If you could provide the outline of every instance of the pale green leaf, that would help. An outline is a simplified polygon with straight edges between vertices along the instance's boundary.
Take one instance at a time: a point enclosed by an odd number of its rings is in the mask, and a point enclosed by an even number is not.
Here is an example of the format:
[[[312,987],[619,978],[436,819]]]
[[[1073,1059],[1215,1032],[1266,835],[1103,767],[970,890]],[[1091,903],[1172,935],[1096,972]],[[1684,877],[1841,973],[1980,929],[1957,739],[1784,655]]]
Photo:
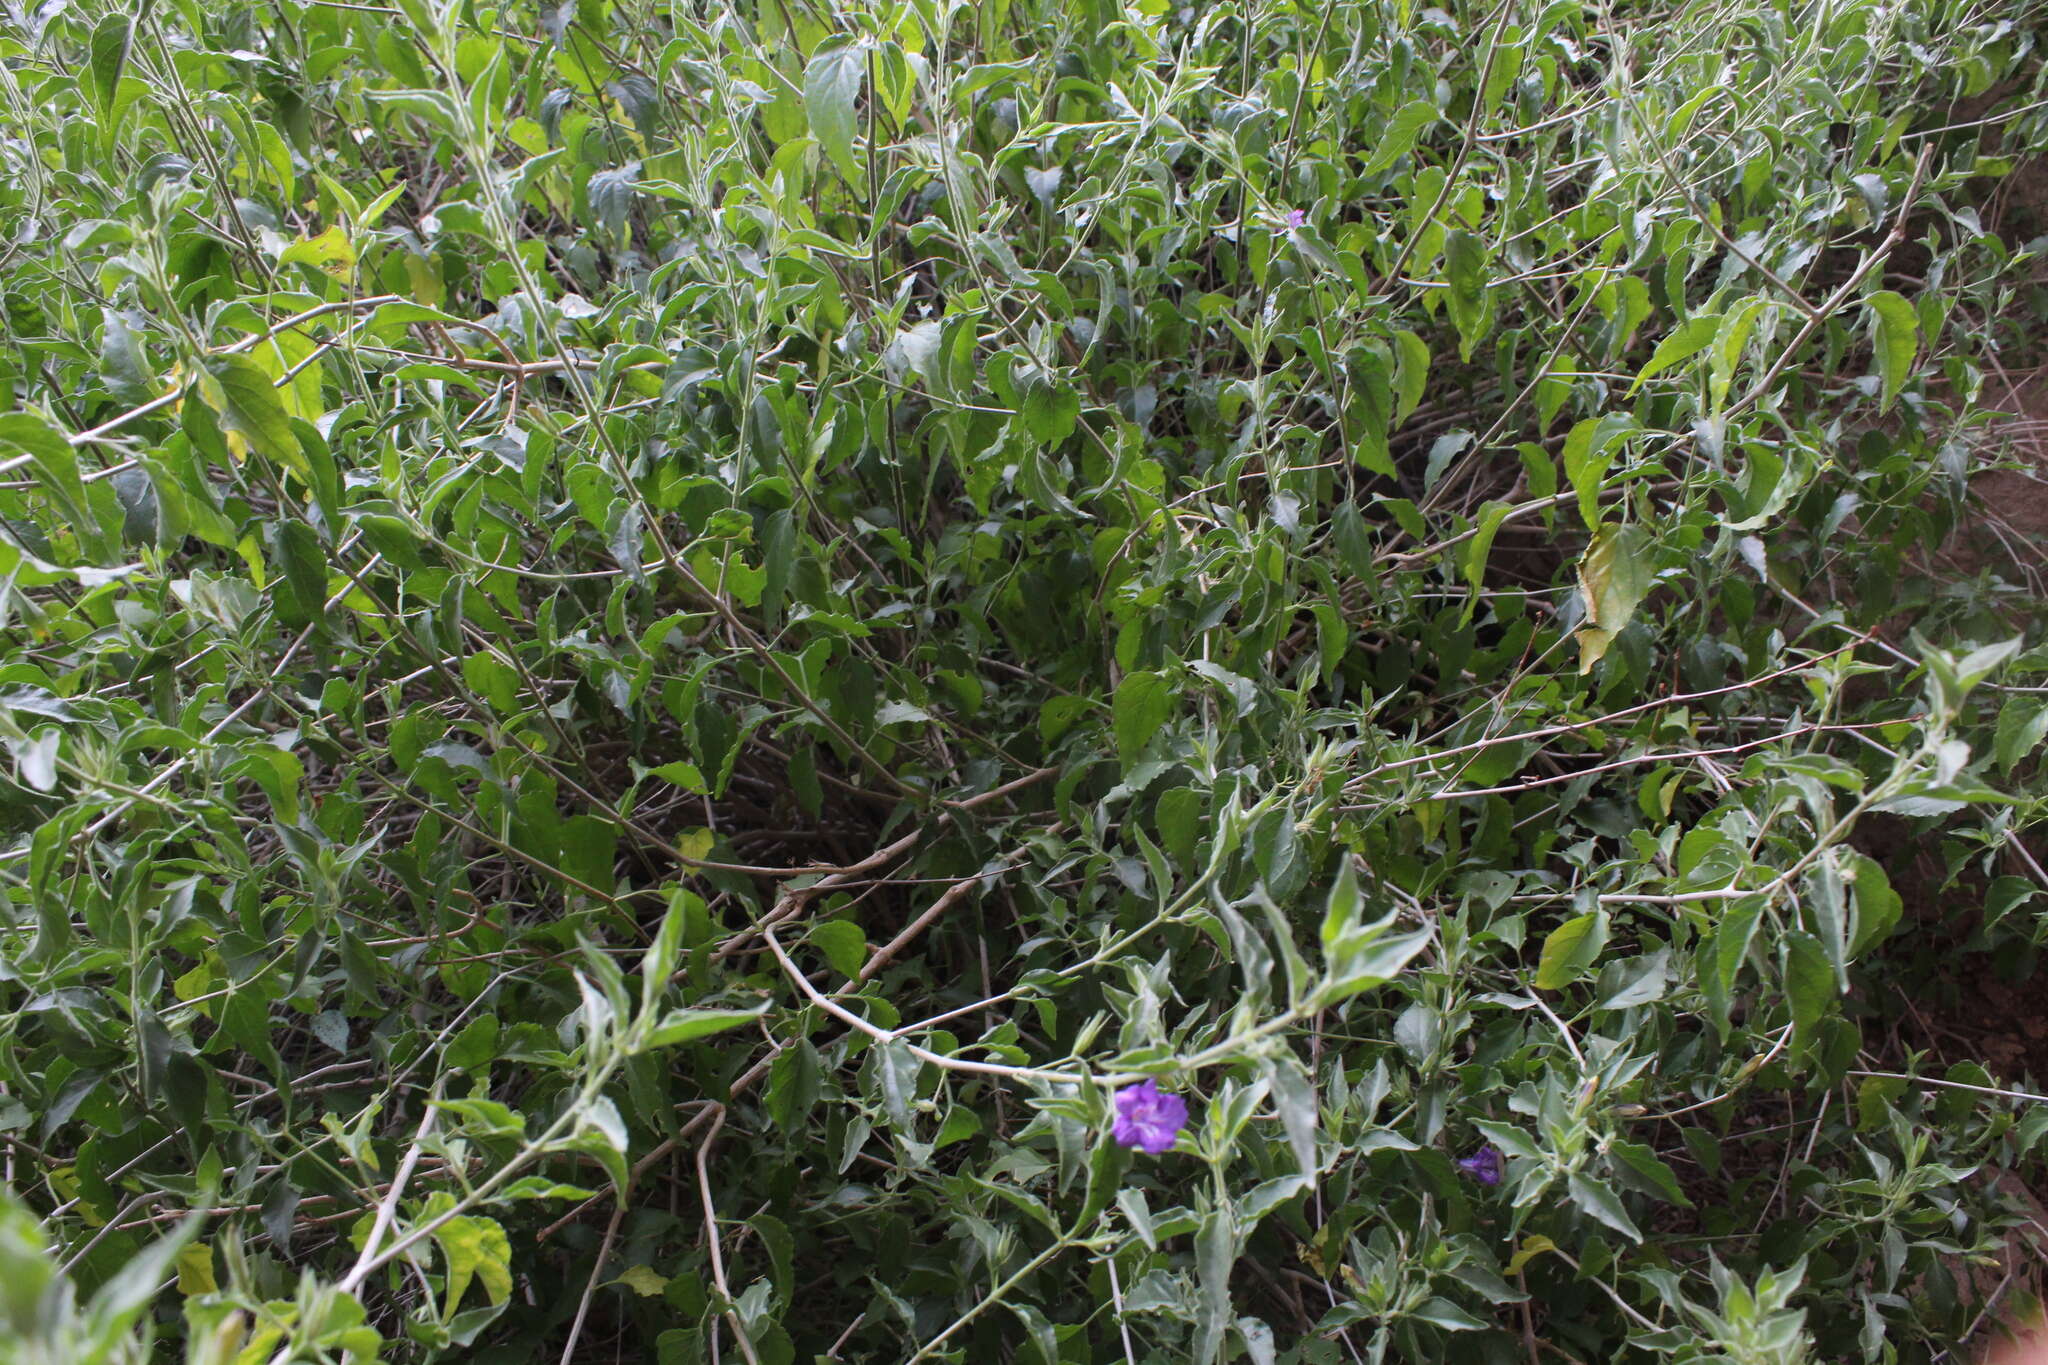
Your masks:
[[[854,155],[857,104],[864,84],[868,61],[867,47],[857,42],[844,42],[818,48],[812,55],[805,70],[804,87],[805,108],[811,132],[852,185],[864,184],[863,170]]]

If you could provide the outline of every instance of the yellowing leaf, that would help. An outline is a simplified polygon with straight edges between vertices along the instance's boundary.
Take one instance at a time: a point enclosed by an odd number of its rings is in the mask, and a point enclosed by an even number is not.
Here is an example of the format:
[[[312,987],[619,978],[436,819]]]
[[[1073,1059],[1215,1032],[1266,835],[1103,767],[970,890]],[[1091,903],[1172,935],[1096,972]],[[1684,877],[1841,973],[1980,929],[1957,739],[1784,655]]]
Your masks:
[[[657,1297],[661,1295],[669,1282],[669,1278],[662,1275],[645,1265],[636,1265],[625,1271],[615,1282],[625,1285],[643,1297]]]
[[[318,356],[320,343],[303,331],[287,330],[258,342],[250,351],[250,357],[269,379],[287,416],[313,422],[323,415],[322,388],[325,372]]]
[[[188,1296],[215,1293],[218,1289],[212,1251],[205,1243],[194,1242],[183,1248],[177,1258],[177,1285],[179,1292]]]
[[[1625,627],[1649,586],[1649,570],[1646,561],[1647,535],[1638,527],[1603,528],[1588,549],[1580,564],[1580,582],[1589,624],[1614,632]]]
[[[308,263],[337,281],[345,281],[353,274],[357,260],[355,248],[342,228],[335,226],[314,237],[302,237],[284,249],[279,258],[281,264]]]
[[[1540,1254],[1557,1250],[1556,1244],[1549,1237],[1536,1233],[1524,1239],[1516,1252],[1506,1266],[1506,1272],[1511,1275],[1520,1273],[1530,1261]]]
[[[1604,656],[1613,638],[1613,632],[1593,627],[1583,627],[1576,633],[1576,639],[1581,651],[1579,671],[1581,675],[1587,674]]]
[[[218,1322],[207,1339],[198,1346],[191,1358],[195,1360],[238,1361],[248,1338],[249,1316],[240,1311],[232,1311]],[[269,1359],[266,1353],[254,1357],[260,1360]],[[275,1341],[273,1336],[266,1340],[266,1344]]]
[[[209,951],[196,966],[175,979],[171,986],[177,999],[188,1002],[213,993],[220,978],[218,974],[221,965],[217,954]],[[203,1002],[194,1006],[196,1011],[207,1018],[214,1017],[208,1002]]]
[[[432,1234],[447,1259],[445,1315],[452,1316],[472,1280],[482,1285],[492,1305],[504,1302],[511,1292],[509,1240],[502,1226],[489,1218],[466,1216],[450,1219]]]
[[[1586,612],[1586,626],[1578,633],[1582,654],[1580,673],[1586,673],[1603,654],[1612,638],[1628,624],[1650,585],[1649,538],[1639,526],[1602,527],[1580,562],[1579,579]]]
[[[53,1190],[67,1200],[77,1201],[77,1211],[87,1226],[97,1228],[104,1225],[106,1219],[100,1215],[91,1201],[84,1198],[77,1176],[75,1165],[65,1165],[51,1170],[47,1177],[48,1182]]]

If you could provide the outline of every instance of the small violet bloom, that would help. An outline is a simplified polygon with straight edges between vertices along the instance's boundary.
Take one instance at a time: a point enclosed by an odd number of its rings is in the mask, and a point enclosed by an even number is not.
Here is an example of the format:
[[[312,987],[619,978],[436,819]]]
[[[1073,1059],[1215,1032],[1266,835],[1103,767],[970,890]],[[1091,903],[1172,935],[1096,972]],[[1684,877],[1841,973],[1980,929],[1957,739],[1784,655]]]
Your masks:
[[[1492,1145],[1485,1145],[1472,1155],[1455,1161],[1458,1168],[1488,1187],[1497,1186],[1503,1177],[1504,1161],[1502,1153]]]
[[[1160,1092],[1155,1081],[1149,1079],[1118,1091],[1114,1098],[1116,1114],[1112,1135],[1117,1143],[1155,1155],[1169,1151],[1187,1120],[1187,1105],[1181,1097]]]
[[[1288,210],[1286,217],[1287,226],[1291,229],[1298,229],[1304,227],[1306,222],[1306,211],[1300,208]]]

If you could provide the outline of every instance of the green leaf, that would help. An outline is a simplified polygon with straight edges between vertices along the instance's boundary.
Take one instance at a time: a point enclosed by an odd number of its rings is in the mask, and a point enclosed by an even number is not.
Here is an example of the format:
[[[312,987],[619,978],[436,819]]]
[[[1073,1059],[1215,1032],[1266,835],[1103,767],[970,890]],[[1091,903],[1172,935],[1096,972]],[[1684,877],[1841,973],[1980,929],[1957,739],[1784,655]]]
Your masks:
[[[874,1059],[873,1072],[881,1090],[885,1111],[898,1129],[908,1133],[912,1123],[910,1105],[917,1097],[917,1085],[922,1063],[901,1040],[893,1038],[876,1042],[870,1050],[870,1056]]]
[[[1389,981],[1400,974],[1410,962],[1428,948],[1434,937],[1427,929],[1386,937],[1382,932],[1395,918],[1391,916],[1375,925],[1346,935],[1328,955],[1328,977],[1315,995],[1319,1006],[1326,1006]]]
[[[1331,517],[1331,537],[1340,557],[1343,568],[1362,581],[1371,582],[1375,576],[1372,542],[1363,517],[1355,503],[1347,501],[1339,505]]]
[[[1302,1062],[1290,1053],[1272,1058],[1266,1069],[1271,1083],[1274,1102],[1296,1163],[1302,1175],[1312,1180],[1320,1169],[1317,1138],[1320,1109],[1316,1085]]]
[[[1669,975],[1670,950],[1660,949],[1655,952],[1625,961],[1611,963],[1601,973],[1594,1009],[1607,1010],[1628,1009],[1662,999],[1666,991]]]
[[[1067,733],[1090,708],[1089,699],[1077,696],[1053,696],[1040,707],[1037,732],[1042,743],[1050,745]]]
[[[1755,326],[1766,304],[1765,299],[1754,297],[1727,314],[1714,343],[1709,360],[1709,392],[1714,409],[1718,412],[1724,403],[1735,372]]]
[[[1781,944],[1782,967],[1796,1034],[1806,1036],[1833,1004],[1837,996],[1837,975],[1826,949],[1814,935],[1798,930],[1786,932]]]
[[[1321,946],[1327,960],[1353,935],[1359,924],[1363,902],[1352,858],[1346,856],[1341,859],[1338,873],[1328,894],[1320,932]]]
[[[1514,1158],[1536,1161],[1544,1160],[1544,1153],[1520,1127],[1494,1120],[1478,1119],[1473,1121],[1475,1128],[1506,1155]]]
[[[1043,1365],[1059,1365],[1058,1338],[1052,1323],[1040,1310],[1028,1304],[1010,1300],[1006,1305],[1024,1326],[1027,1340],[1031,1343],[1036,1358]],[[1017,1359],[1025,1358],[1021,1352]]]
[[[495,1057],[501,1023],[495,1014],[485,1013],[473,1018],[450,1042],[444,1055],[444,1061],[450,1070],[469,1072],[485,1066]]]
[[[1605,911],[1595,910],[1573,917],[1557,927],[1545,939],[1534,981],[1537,990],[1558,990],[1581,978],[1597,959],[1608,937]]]
[[[822,1095],[822,1064],[816,1049],[806,1040],[800,1040],[778,1051],[771,1066],[766,1105],[771,1118],[785,1133],[794,1133],[806,1121]]]
[[[701,795],[706,793],[709,789],[701,772],[695,764],[683,761],[675,761],[648,770],[648,776],[654,777],[689,792]]]
[[[1851,958],[1859,957],[1888,938],[1901,919],[1903,902],[1881,865],[1866,855],[1852,851],[1843,854],[1841,860],[1845,876],[1850,880],[1854,890],[1855,928],[1849,949]]]
[[[1995,728],[1993,755],[2001,770],[2007,774],[2023,759],[2033,752],[2048,735],[2048,700],[2039,699],[2015,698],[2002,703]]]
[[[524,1117],[506,1105],[495,1101],[480,1099],[439,1101],[438,1108],[462,1120],[462,1129],[467,1135],[496,1139],[523,1140],[526,1132]],[[450,1066],[455,1066],[451,1055]]]
[[[1576,424],[1568,435],[1562,452],[1562,461],[1566,478],[1576,493],[1582,519],[1588,528],[1596,527],[1599,521],[1598,500],[1611,459],[1609,453],[1617,441],[1636,428],[1630,415],[1611,413],[1599,418],[1587,418]]]
[[[1392,414],[1393,425],[1400,426],[1413,413],[1425,393],[1431,357],[1427,346],[1415,332],[1400,330],[1394,334],[1396,362],[1392,385],[1395,402]]]
[[[1079,395],[1070,385],[1047,379],[1025,384],[1022,396],[1022,414],[1025,424],[1037,441],[1046,446],[1057,445],[1071,435],[1075,427],[1081,405]]]
[[[96,521],[91,512],[79,470],[77,452],[67,438],[34,413],[22,411],[0,415],[0,450],[11,450],[27,457],[37,480],[58,503],[76,535],[97,541]]]
[[[1461,359],[1470,360],[1474,348],[1491,330],[1492,306],[1487,273],[1488,253],[1485,243],[1473,233],[1458,229],[1448,233],[1445,244],[1445,272],[1449,287],[1447,309],[1459,333]]]
[[[865,82],[869,52],[862,42],[846,41],[819,47],[811,56],[804,75],[805,112],[814,138],[838,166],[850,185],[864,186],[863,168],[854,158],[856,106]]]
[[[1156,1249],[1158,1245],[1158,1235],[1143,1191],[1135,1186],[1125,1185],[1116,1192],[1115,1200],[1133,1229],[1149,1249]]]
[[[91,88],[103,121],[112,119],[119,83],[130,50],[132,25],[127,16],[115,12],[102,18],[90,38],[88,65],[91,75]]]
[[[1644,1240],[1620,1199],[1610,1187],[1574,1171],[1568,1178],[1568,1188],[1573,1202],[1580,1210],[1637,1244]]]
[[[760,1016],[769,1007],[764,1003],[754,1008],[743,1010],[677,1009],[666,1014],[641,1043],[639,1050],[643,1051],[678,1045],[744,1025]]]
[[[411,522],[402,517],[384,513],[362,511],[351,513],[351,519],[366,541],[389,563],[401,569],[415,570],[427,567],[427,561],[421,550],[422,538]]]
[[[1134,672],[1127,675],[1118,686],[1113,697],[1113,726],[1121,767],[1128,773],[1147,745],[1164,724],[1173,706],[1173,691],[1164,676],[1153,672]]]
[[[1723,319],[1720,314],[1699,314],[1689,319],[1660,341],[1650,360],[1642,369],[1628,392],[1631,397],[1651,377],[1691,358],[1712,345],[1720,331]]]
[[[1361,467],[1387,478],[1395,478],[1398,472],[1392,460],[1388,437],[1395,420],[1393,413],[1395,398],[1393,378],[1389,376],[1385,358],[1377,349],[1360,347],[1350,356],[1353,384],[1353,399],[1351,407],[1351,433],[1356,440],[1351,455]]]
[[[490,653],[475,653],[463,659],[461,670],[465,682],[482,697],[502,716],[511,716],[518,708],[520,677],[513,668]]]
[[[1720,921],[1702,945],[1698,968],[1702,986],[1719,1024],[1724,1030],[1729,1021],[1735,981],[1748,954],[1764,911],[1764,897],[1748,896],[1731,901],[1722,913]]]
[[[197,385],[202,398],[214,410],[235,454],[251,450],[275,461],[304,477],[310,473],[281,399],[270,377],[256,361],[242,354],[208,356]]]
[[[845,977],[857,980],[868,955],[868,946],[861,928],[850,920],[825,920],[814,926],[809,937],[823,952],[834,970]]]
[[[1454,1332],[1487,1330],[1492,1324],[1475,1316],[1447,1298],[1434,1295],[1412,1310],[1412,1315],[1445,1330]]]
[[[1986,891],[1982,913],[1983,923],[1987,931],[2013,910],[2042,894],[2042,888],[2025,878],[2010,876],[2003,876],[1994,880]],[[1895,894],[1892,898],[1892,912],[1895,920],[1897,900]],[[1859,883],[1858,894],[1860,903],[1863,889]]]
[[[1497,531],[1514,504],[1503,501],[1491,500],[1482,505],[1475,519],[1475,533],[1467,545],[1464,554],[1463,576],[1471,590],[1461,620],[1462,624],[1470,621],[1479,603],[1487,561]]]
[[[1440,117],[1437,107],[1428,100],[1416,99],[1402,106],[1388,122],[1378,141],[1355,174],[1361,177],[1370,177],[1386,169],[1412,149],[1421,132]]]
[[[1224,1342],[1224,1335],[1232,1315],[1229,1282],[1237,1251],[1231,1208],[1227,1204],[1211,1207],[1204,1215],[1194,1244],[1197,1278],[1202,1297],[1195,1360],[1201,1365],[1210,1365],[1219,1358]]]
[[[287,624],[299,625],[324,621],[328,588],[326,551],[313,527],[298,519],[287,519],[275,525],[276,545],[283,565],[285,582],[279,594],[281,616],[287,617]]]
[[[595,1157],[611,1177],[615,1194],[622,1198],[631,1179],[625,1158],[629,1148],[629,1134],[614,1102],[607,1096],[600,1095],[582,1104],[576,1112],[577,1124],[573,1141],[565,1145]]]
[[[651,1015],[668,987],[676,969],[685,936],[693,914],[700,906],[691,892],[677,888],[670,893],[660,924],[641,961],[641,988],[639,1008],[643,1016]]]
[[[1879,289],[1864,300],[1871,313],[1876,364],[1881,386],[1881,411],[1889,408],[1903,385],[1918,353],[1918,318],[1911,304],[1898,293]]]
[[[109,1339],[127,1332],[146,1309],[159,1303],[162,1284],[174,1272],[182,1277],[185,1253],[208,1219],[205,1211],[195,1211],[182,1218],[164,1237],[135,1253],[92,1295],[88,1316]],[[40,1237],[34,1223],[8,1192],[0,1191],[0,1261],[8,1270],[9,1290],[0,1290],[0,1310],[4,1310],[10,1329],[35,1323],[45,1310],[22,1291],[38,1289]],[[24,1273],[22,1262],[29,1262],[35,1268]],[[69,1285],[63,1285],[65,1299],[69,1299]]]
[[[1694,1207],[1684,1193],[1675,1173],[1650,1146],[1616,1139],[1608,1144],[1608,1152],[1620,1168],[1624,1168],[1645,1191],[1679,1207]]]

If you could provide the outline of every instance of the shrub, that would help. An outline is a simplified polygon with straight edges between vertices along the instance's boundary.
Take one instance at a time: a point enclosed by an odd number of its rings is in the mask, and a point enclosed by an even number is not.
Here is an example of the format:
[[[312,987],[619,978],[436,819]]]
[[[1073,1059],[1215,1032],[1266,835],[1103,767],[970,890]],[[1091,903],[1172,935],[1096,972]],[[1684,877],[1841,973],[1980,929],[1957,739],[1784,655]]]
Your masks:
[[[1138,3],[459,3],[180,3],[16,9],[6,22],[4,458],[0,1062],[0,1359],[12,1361],[1514,1361],[1937,1361],[2026,1303],[2014,1200],[2048,1124],[2023,1058],[1947,1021],[1943,991],[2038,990],[2044,681],[2038,477],[2021,408],[2041,326],[2042,9],[1988,4]]]

